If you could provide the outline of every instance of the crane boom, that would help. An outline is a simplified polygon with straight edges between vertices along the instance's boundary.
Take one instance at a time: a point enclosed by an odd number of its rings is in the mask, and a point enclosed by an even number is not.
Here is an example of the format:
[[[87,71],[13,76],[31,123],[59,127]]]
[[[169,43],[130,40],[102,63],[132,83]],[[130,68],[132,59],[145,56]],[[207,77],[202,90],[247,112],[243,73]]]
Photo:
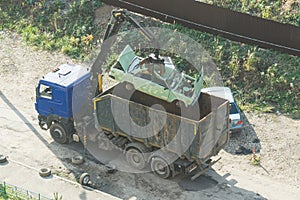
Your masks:
[[[104,36],[103,41],[107,41],[102,44],[100,53],[99,54],[91,69],[91,79],[92,81],[97,80],[98,83],[92,83],[92,85],[97,85],[97,90],[96,88],[95,96],[96,96],[100,93],[102,89],[101,87],[102,83],[101,76],[102,72],[101,67],[100,68],[98,67],[103,65],[103,60],[104,60],[109,49],[113,42],[113,40],[107,40],[111,37],[115,35],[119,32],[121,27],[122,27],[123,23],[128,22],[136,28],[149,42],[153,44],[155,50],[154,51],[154,58],[150,58],[145,61],[156,62],[162,62],[164,61],[159,58],[159,44],[154,34],[148,29],[144,27],[133,17],[129,14],[131,13],[126,10],[122,9],[116,9],[112,11],[110,20],[107,26]]]
[[[155,42],[156,38],[153,33],[149,30],[143,27],[136,19],[132,17],[128,11],[123,9],[119,9],[117,10],[113,10],[112,12],[112,16],[108,25],[104,36],[104,40],[105,40],[114,35],[118,33],[123,23],[127,21],[128,22],[136,28],[137,28],[140,33],[150,42]]]

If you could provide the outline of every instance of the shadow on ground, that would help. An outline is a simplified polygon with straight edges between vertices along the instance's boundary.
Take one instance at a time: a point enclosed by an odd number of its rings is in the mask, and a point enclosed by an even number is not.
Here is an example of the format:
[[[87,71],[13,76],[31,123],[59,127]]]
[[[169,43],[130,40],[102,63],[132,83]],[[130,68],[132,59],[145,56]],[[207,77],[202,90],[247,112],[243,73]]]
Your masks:
[[[78,179],[83,172],[89,172],[91,179],[94,182],[93,187],[118,197],[127,199],[135,195],[139,199],[170,199],[189,198],[189,191],[197,192],[197,196],[206,196],[206,199],[217,199],[220,197],[225,197],[222,199],[231,199],[236,197],[240,198],[246,196],[250,198],[265,199],[254,192],[233,186],[237,182],[233,180],[227,181],[226,177],[223,177],[211,170],[194,181],[190,181],[190,176],[184,175],[179,175],[167,180],[159,178],[151,173],[145,173],[137,174],[119,171],[111,171],[104,165],[109,163],[112,157],[126,165],[122,152],[116,151],[103,151],[99,150],[99,144],[91,143],[85,145],[93,145],[97,153],[96,158],[86,151],[86,150],[81,143],[73,143],[66,145],[61,145],[54,142],[49,144],[45,139],[30,121],[7,99],[4,94],[0,91],[0,97],[16,114],[40,140],[42,142],[61,160],[63,165]],[[81,165],[73,165],[71,162],[71,158],[65,156],[75,154],[73,153],[84,155],[86,162]],[[86,195],[82,193],[79,198],[84,200]],[[57,175],[65,177],[65,174],[59,174],[59,171]],[[245,131],[245,135],[254,133],[249,133]],[[239,140],[239,135],[235,140]],[[243,140],[242,142],[247,142],[247,140]]]
[[[247,118],[244,112],[242,112],[242,115],[244,123],[244,128],[239,132],[235,132],[231,133],[230,138],[228,143],[225,147],[224,150],[229,153],[239,155],[246,155],[254,153],[253,152],[253,148],[255,147],[256,148],[256,152],[260,153],[261,146],[260,141],[252,125]]]
[[[182,190],[187,191],[202,191],[204,196],[208,199],[241,199],[239,198],[246,199],[267,199],[256,193],[240,188],[235,186],[238,181],[234,179],[230,179],[230,173],[225,174],[224,176],[220,176],[220,175],[212,169],[194,181],[190,181],[190,177],[186,176],[182,178],[176,178],[175,181],[178,181],[178,185],[180,186]],[[242,198],[241,196],[242,193]]]

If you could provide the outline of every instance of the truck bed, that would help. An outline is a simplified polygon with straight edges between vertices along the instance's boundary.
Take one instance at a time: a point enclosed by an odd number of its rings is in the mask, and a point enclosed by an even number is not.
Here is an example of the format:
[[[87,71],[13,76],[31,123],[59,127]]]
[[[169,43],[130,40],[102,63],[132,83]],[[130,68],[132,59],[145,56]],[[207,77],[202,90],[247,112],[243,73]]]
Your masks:
[[[201,94],[197,104],[192,107],[181,109],[174,104],[166,102],[143,93],[136,91],[131,95],[119,85],[94,98],[94,112],[96,123],[96,129],[100,128],[111,133],[125,137],[132,141],[138,141],[154,148],[164,148],[169,151],[174,153],[191,161],[194,160],[200,163],[206,162],[211,156],[216,155],[219,151],[226,143],[228,139],[229,127],[229,105],[227,100],[204,93]]]

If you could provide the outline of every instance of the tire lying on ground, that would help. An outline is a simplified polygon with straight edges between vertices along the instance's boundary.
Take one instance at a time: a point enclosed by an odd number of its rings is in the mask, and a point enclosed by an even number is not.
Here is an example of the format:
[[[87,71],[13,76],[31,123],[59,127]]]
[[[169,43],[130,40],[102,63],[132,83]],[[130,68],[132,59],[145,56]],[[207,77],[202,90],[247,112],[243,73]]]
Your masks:
[[[0,163],[4,163],[8,161],[7,160],[6,156],[5,156],[1,154],[0,155]]]
[[[107,173],[112,174],[116,172],[117,171],[117,167],[114,165],[106,165]]]
[[[72,157],[72,162],[71,160],[72,164],[78,165],[83,163],[84,161],[83,157],[79,155],[76,155]]]
[[[91,181],[90,180],[90,175],[87,173],[83,173],[80,177],[79,182],[81,185],[85,185],[86,186],[90,185]]]
[[[39,171],[39,175],[42,177],[47,177],[51,175],[51,170],[48,168],[41,168]]]

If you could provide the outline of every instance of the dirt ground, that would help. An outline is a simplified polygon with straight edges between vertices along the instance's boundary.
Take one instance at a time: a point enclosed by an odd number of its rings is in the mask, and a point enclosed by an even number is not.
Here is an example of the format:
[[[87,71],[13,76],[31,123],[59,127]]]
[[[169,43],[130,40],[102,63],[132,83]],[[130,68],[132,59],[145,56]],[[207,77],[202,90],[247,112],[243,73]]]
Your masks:
[[[230,141],[224,150],[219,153],[222,158],[213,168],[194,181],[190,181],[188,176],[179,175],[172,179],[168,180],[159,179],[151,173],[139,174],[132,174],[118,171],[110,174],[105,166],[92,159],[87,159],[84,165],[75,166],[70,163],[70,158],[74,155],[83,153],[82,144],[75,143],[68,145],[60,145],[54,142],[48,132],[40,130],[37,119],[37,114],[34,109],[35,87],[40,77],[47,73],[54,67],[67,62],[76,62],[59,53],[51,53],[35,49],[24,44],[17,34],[1,31],[0,36],[0,99],[7,105],[0,114],[0,152],[21,163],[37,168],[44,166],[51,167],[56,174],[75,181],[81,172],[86,171],[90,173],[98,189],[124,199],[170,199],[278,199],[298,199],[300,191],[300,122],[283,115],[254,113],[244,113],[248,123],[244,131],[239,134],[232,134]],[[261,159],[261,166],[251,166],[249,159],[254,146],[257,150]],[[5,109],[13,110],[24,123],[17,123],[6,116]]]

